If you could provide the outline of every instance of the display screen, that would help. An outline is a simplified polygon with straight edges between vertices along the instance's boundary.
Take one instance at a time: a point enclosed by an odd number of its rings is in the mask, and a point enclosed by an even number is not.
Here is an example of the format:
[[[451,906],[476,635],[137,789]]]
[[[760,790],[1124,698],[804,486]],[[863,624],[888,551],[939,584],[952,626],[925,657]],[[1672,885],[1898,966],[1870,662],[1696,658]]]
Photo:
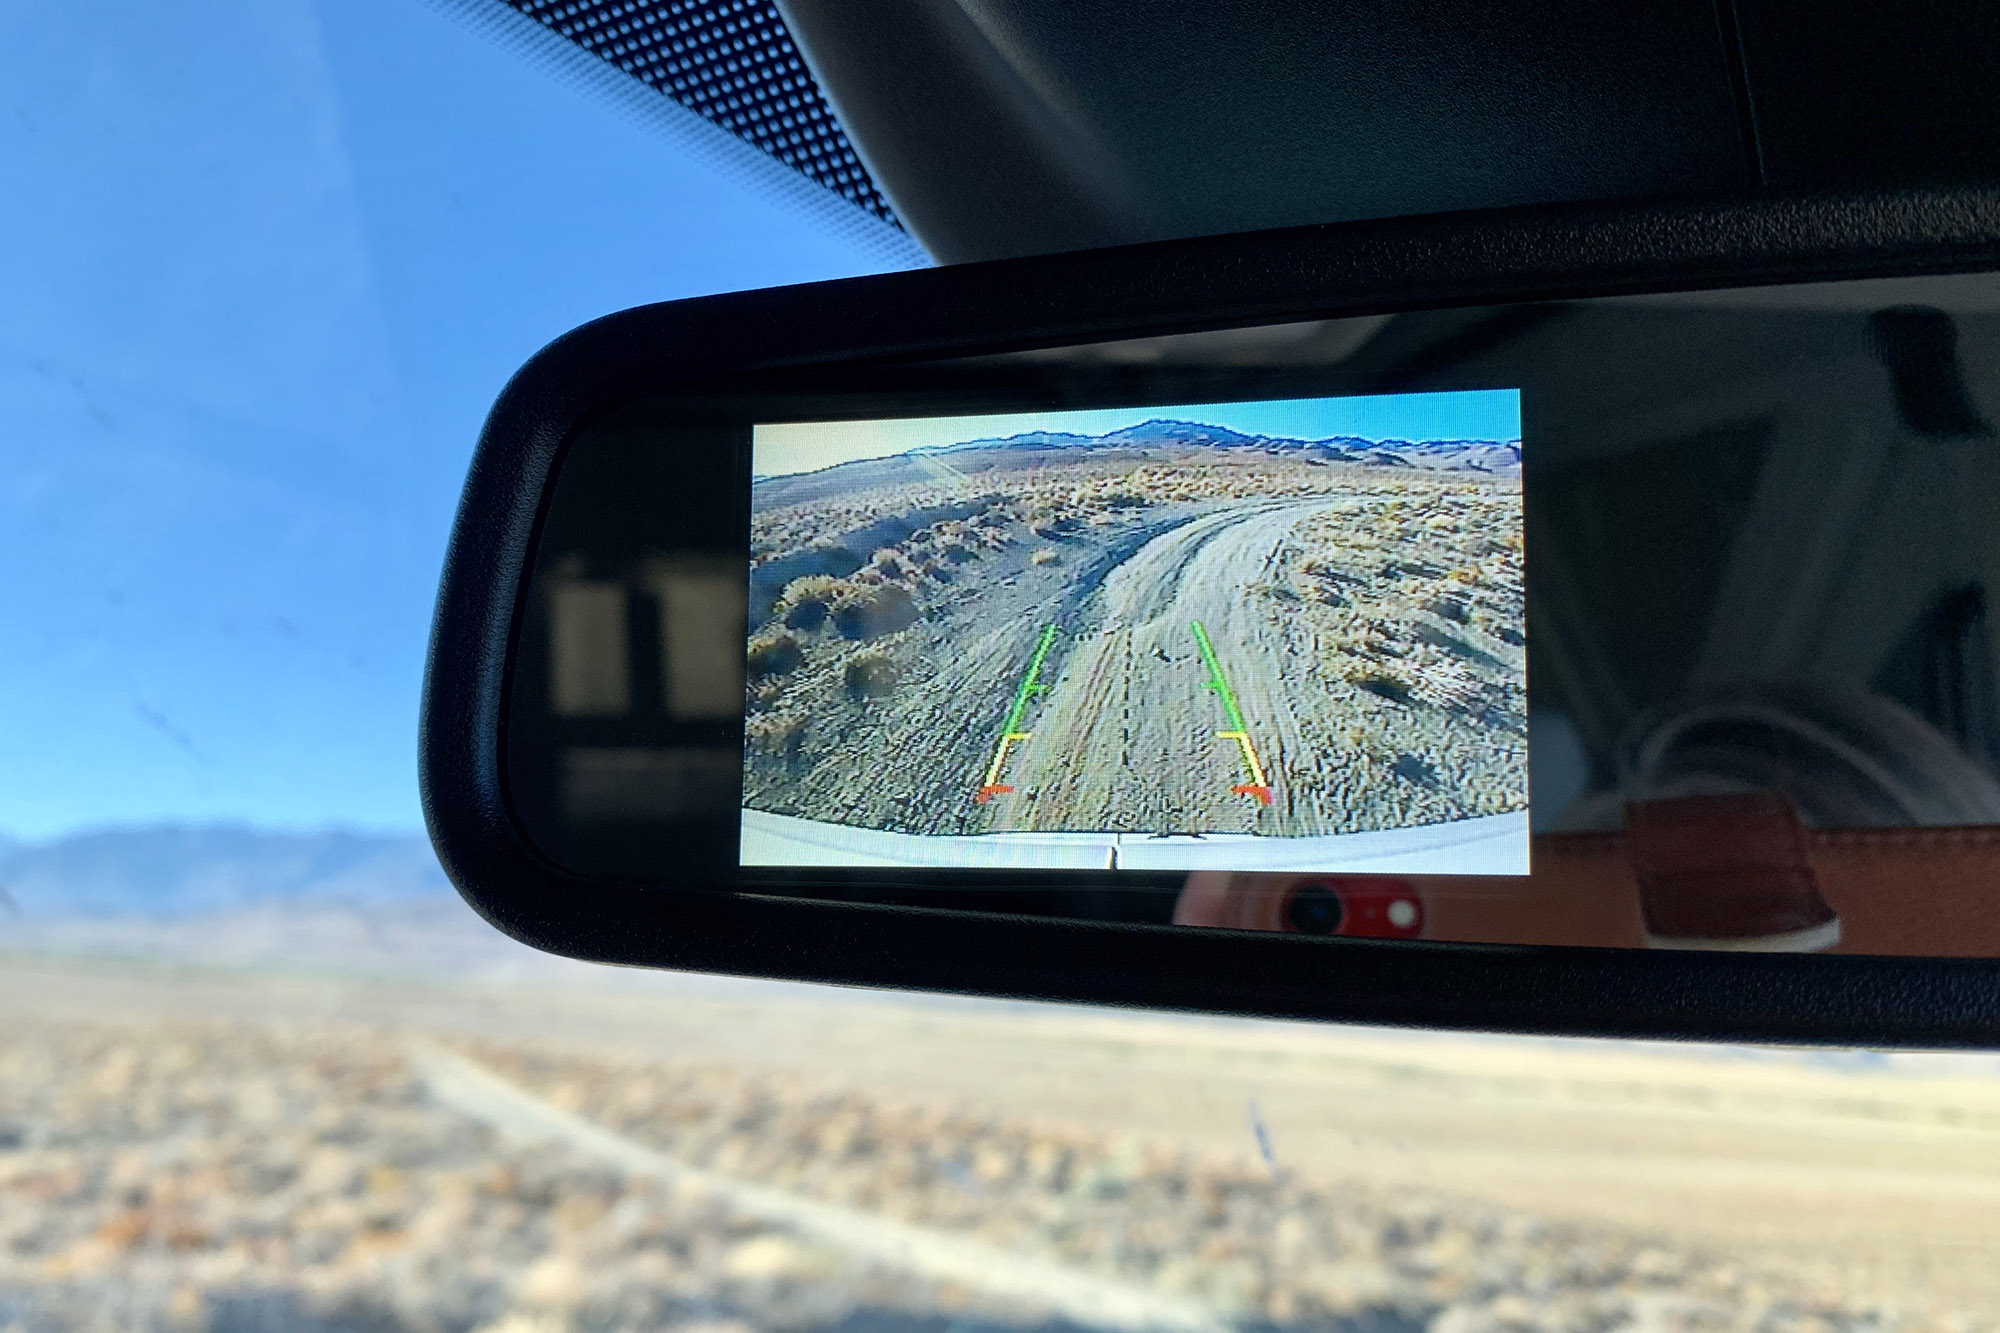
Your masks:
[[[931,866],[1142,870],[1217,869],[1526,874],[1529,862],[1520,393],[1493,390],[971,416],[757,425],[754,430],[741,863],[746,866]]]

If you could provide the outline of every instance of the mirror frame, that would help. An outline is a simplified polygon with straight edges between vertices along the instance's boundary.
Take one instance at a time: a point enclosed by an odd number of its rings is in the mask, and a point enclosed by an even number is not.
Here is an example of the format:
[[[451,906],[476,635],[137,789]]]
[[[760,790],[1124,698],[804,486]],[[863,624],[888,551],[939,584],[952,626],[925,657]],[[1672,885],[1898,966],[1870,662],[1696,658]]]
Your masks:
[[[495,927],[536,949],[599,962],[829,983],[1299,1019],[1552,1034],[1946,1047],[2000,1045],[2000,961],[1681,952],[1380,941],[1090,922],[773,897],[584,877],[557,868],[534,851],[508,807],[502,764],[508,681],[534,543],[566,439],[602,409],[720,377],[881,358],[947,357],[1270,323],[1437,308],[1919,274],[2000,271],[2000,187],[1854,194],[1766,195],[1721,202],[1573,205],[1327,225],[905,272],[655,304],[611,315],[566,334],[535,355],[500,393],[477,444],[448,547],[424,683],[419,769],[428,828],[446,872],[468,902]]]

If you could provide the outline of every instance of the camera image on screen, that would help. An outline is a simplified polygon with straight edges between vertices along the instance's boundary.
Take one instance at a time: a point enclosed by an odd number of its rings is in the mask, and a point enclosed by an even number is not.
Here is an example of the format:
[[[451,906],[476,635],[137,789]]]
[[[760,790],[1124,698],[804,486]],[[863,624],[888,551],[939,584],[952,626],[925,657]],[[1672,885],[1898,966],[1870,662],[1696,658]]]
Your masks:
[[[966,417],[760,425],[754,429],[742,860],[745,865],[974,865],[1061,868],[1399,869],[1407,872],[1526,873],[1527,750],[1519,393],[1495,390]]]

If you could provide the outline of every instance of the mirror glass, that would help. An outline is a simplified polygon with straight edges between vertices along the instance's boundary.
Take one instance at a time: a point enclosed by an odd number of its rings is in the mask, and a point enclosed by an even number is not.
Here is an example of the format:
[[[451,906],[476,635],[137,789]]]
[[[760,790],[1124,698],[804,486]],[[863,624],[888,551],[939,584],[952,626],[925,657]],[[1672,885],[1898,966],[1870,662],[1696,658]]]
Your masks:
[[[537,848],[572,870],[731,891],[1392,939],[1577,945],[2000,954],[2000,708],[1991,595],[2000,574],[2000,280],[1954,275],[1370,316],[933,361],[825,366],[686,390],[605,413],[568,444],[543,525],[514,659],[506,763],[510,800]]]

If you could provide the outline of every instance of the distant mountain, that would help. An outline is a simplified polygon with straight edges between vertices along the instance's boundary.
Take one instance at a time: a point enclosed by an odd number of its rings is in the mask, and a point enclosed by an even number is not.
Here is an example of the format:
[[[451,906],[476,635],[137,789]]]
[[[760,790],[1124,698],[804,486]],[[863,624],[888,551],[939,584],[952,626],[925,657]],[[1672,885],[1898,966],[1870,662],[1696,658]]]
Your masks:
[[[1132,446],[1149,447],[1172,446],[1253,447],[1267,443],[1266,437],[1248,435],[1220,426],[1176,420],[1152,419],[1096,438],[1100,446]]]
[[[1389,440],[1370,443],[1362,442],[1366,449],[1358,461],[1381,462],[1391,458],[1412,466],[1449,470],[1480,471],[1505,474],[1519,472],[1522,456],[1520,441],[1439,440],[1416,442]]]
[[[45,843],[11,843],[0,847],[0,927],[12,916],[25,921],[83,918],[134,917],[173,920],[272,904],[385,906],[457,899],[423,836],[374,836],[342,831],[283,835],[224,825],[116,829],[80,834]]]
[[[390,903],[324,902],[309,898],[259,903],[201,915],[165,918],[134,914],[0,920],[0,949],[59,955],[123,956],[155,962],[260,966],[307,965],[455,975],[521,971],[565,962],[521,946],[482,920],[456,895]]]
[[[948,445],[926,446],[909,451],[908,457],[990,450],[1079,451],[1096,449],[1219,448],[1298,456],[1320,461],[1498,473],[1518,471],[1521,455],[1520,440],[1372,440],[1351,435],[1312,440],[1249,434],[1216,425],[1176,419],[1156,418],[1098,436],[1038,430],[1005,437],[984,437]]]
[[[947,445],[923,446],[907,451],[911,455],[950,453],[989,448],[1020,448],[1024,449],[1073,448],[1089,447],[1099,443],[1101,438],[1073,433],[1036,431],[996,438],[984,438]]]

